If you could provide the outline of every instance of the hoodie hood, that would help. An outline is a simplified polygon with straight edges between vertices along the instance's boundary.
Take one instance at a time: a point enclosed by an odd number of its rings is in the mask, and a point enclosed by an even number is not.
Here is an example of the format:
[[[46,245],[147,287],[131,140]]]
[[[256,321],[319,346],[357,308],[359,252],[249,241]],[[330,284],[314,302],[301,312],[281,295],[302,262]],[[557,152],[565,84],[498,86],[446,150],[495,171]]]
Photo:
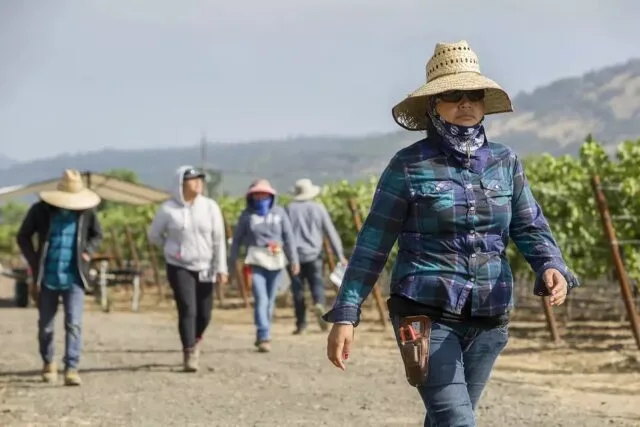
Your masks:
[[[185,204],[183,194],[183,181],[184,173],[189,169],[194,167],[190,165],[183,165],[176,169],[172,185],[171,193],[173,198],[178,204],[183,205]]]

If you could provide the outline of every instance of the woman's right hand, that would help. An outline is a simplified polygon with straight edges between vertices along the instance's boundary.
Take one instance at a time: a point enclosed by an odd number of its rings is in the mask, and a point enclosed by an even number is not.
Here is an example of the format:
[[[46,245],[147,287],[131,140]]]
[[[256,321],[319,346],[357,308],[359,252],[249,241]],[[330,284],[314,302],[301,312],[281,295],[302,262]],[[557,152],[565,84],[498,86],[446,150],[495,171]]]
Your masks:
[[[354,339],[354,326],[351,324],[340,324],[334,323],[328,337],[327,346],[327,355],[329,359],[335,366],[344,371],[346,368],[344,362],[348,359]]]
[[[298,264],[292,264],[291,267],[291,271],[292,275],[297,276],[300,272],[300,265]]]

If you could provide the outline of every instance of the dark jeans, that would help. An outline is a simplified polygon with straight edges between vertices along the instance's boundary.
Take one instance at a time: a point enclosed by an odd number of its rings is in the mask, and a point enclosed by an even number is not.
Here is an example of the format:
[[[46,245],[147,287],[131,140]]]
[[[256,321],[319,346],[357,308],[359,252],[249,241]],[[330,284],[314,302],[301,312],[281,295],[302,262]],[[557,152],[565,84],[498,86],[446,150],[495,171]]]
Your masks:
[[[167,277],[173,292],[177,307],[179,320],[178,324],[183,350],[188,350],[193,348],[198,340],[201,339],[205,331],[211,320],[211,316],[213,307],[213,282],[199,282],[199,272],[192,271],[169,264],[167,264]]]
[[[326,301],[323,276],[323,261],[321,257],[313,261],[300,263],[300,273],[296,276],[291,275],[291,271],[289,270],[291,278],[291,286],[294,302],[296,321],[297,328],[303,328],[307,326],[306,317],[306,308],[304,286],[306,280],[309,285],[314,305],[319,304],[324,305]]]
[[[66,369],[77,369],[79,362],[82,346],[81,327],[85,294],[84,289],[79,285],[72,285],[68,290],[56,291],[47,288],[43,283],[38,298],[38,306],[39,318],[38,322],[39,334],[39,350],[44,363],[52,363],[55,351],[54,340],[55,319],[60,299],[62,299],[64,311],[65,337],[65,353],[63,361]]]
[[[431,334],[428,378],[425,383],[417,388],[427,411],[424,427],[476,427],[474,412],[491,373],[496,359],[508,342],[508,330],[507,326],[486,330],[474,328],[464,324],[460,324],[433,322]],[[397,341],[399,340],[398,331],[399,317],[392,315],[391,317]]]

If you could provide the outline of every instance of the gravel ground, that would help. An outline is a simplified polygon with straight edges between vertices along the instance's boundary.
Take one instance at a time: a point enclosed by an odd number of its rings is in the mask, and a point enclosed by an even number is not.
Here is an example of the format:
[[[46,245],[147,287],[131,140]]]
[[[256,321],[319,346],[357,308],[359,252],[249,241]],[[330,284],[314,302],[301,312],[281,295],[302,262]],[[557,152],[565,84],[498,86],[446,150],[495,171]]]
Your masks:
[[[85,348],[82,364],[83,387],[75,388],[42,384],[39,379],[40,362],[36,342],[36,313],[34,309],[1,308],[0,316],[0,426],[285,426],[308,425],[345,426],[421,426],[425,411],[417,394],[406,382],[391,331],[378,331],[370,324],[359,327],[355,350],[344,373],[332,367],[325,357],[325,334],[313,331],[302,337],[290,336],[292,320],[287,310],[279,310],[275,327],[273,351],[268,354],[257,354],[252,346],[253,330],[250,314],[245,310],[216,310],[213,323],[204,342],[200,373],[192,374],[181,373],[175,317],[171,311],[137,314],[117,311],[108,314],[92,311],[86,312],[84,326]],[[478,426],[640,426],[640,377],[636,351],[625,341],[616,348],[574,350],[567,348],[545,347],[541,337],[535,340],[513,337],[482,399],[478,414]],[[57,337],[59,356],[62,350],[62,319],[59,315]]]

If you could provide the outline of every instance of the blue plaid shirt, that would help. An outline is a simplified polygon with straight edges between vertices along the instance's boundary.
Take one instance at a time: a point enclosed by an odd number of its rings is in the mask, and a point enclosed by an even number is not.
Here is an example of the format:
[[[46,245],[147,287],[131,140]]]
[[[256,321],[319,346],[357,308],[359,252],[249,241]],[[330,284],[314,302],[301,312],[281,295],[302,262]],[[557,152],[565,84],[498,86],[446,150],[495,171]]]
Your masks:
[[[54,290],[65,290],[75,284],[81,284],[80,280],[78,268],[76,242],[77,222],[78,222],[77,214],[72,211],[60,209],[56,211],[53,217],[49,234],[49,244],[44,269],[44,285],[48,288]]]
[[[471,297],[471,316],[501,316],[513,307],[513,277],[506,255],[506,248],[510,237],[537,275],[536,287],[540,286],[542,273],[549,268],[555,268],[563,274],[571,288],[579,285],[577,279],[567,267],[540,208],[531,192],[520,160],[507,146],[489,142],[481,148],[484,158],[479,174],[472,168],[463,168],[455,158],[441,149],[429,139],[424,139],[398,152],[381,175],[369,213],[358,236],[334,306],[324,317],[328,322],[359,322],[361,304],[371,291],[394,244],[398,240],[398,253],[391,275],[391,293],[405,297],[422,304],[458,314]]]

